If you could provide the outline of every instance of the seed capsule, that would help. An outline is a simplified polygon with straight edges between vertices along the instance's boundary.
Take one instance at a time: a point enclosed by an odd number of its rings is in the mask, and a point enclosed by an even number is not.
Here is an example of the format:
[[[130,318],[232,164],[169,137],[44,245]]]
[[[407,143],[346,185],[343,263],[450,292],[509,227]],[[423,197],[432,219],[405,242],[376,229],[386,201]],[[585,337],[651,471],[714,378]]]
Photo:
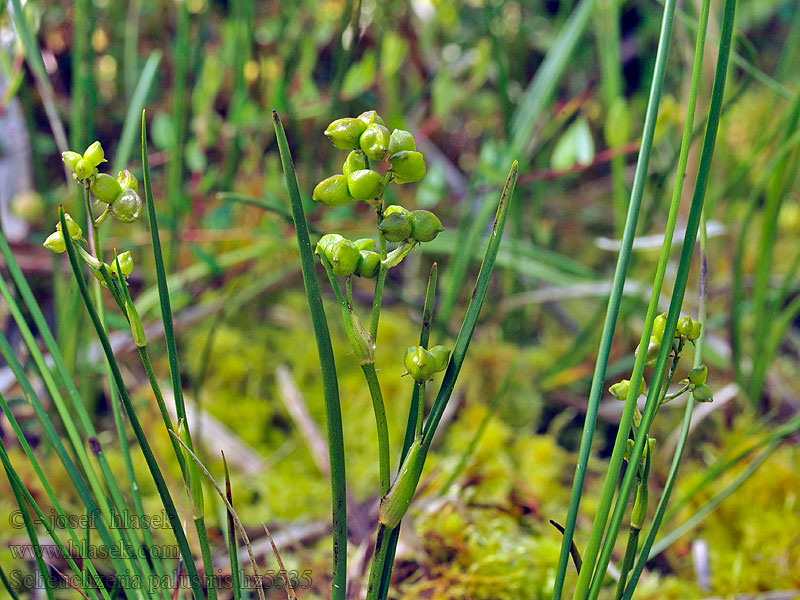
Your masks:
[[[412,151],[400,151],[390,156],[389,160],[394,176],[393,180],[397,183],[401,184],[419,181],[427,173],[423,156],[420,152]]]
[[[341,206],[349,202],[352,198],[348,189],[347,178],[345,175],[333,175],[317,184],[312,194],[312,199],[326,206],[331,207]]]
[[[102,202],[109,204],[113,203],[122,192],[122,188],[118,180],[107,174],[100,173],[91,181],[90,188],[95,197]]]
[[[342,149],[351,150],[359,148],[359,138],[366,129],[368,125],[359,119],[351,118],[342,118],[336,120],[329,124],[324,133],[325,136],[329,138],[335,147]]]
[[[366,126],[372,125],[374,123],[385,125],[384,121],[378,114],[375,110],[371,110],[363,112],[356,118],[365,123]]]
[[[76,240],[81,238],[82,234],[82,230],[79,224],[71,217],[69,213],[65,213],[64,217],[67,225],[68,233],[71,239]],[[62,232],[61,222],[59,221],[56,225],[57,232]]]
[[[429,349],[429,353],[434,357],[434,372],[440,372],[445,370],[448,364],[450,356],[450,349],[447,347],[440,344]]]
[[[699,384],[692,390],[692,394],[695,400],[699,402],[713,402],[713,393],[709,386],[705,384]]]
[[[91,162],[83,157],[76,162],[74,170],[76,177],[80,180],[85,180],[90,178],[96,171],[95,167],[91,163]]]
[[[340,276],[346,276],[351,275],[356,271],[360,257],[360,253],[357,247],[352,242],[337,234],[327,234],[321,238],[317,245],[317,253],[325,256],[331,264],[334,274]]]
[[[384,216],[378,227],[383,234],[387,241],[394,242],[399,242],[407,239],[411,236],[413,227],[411,219],[401,212],[394,212]]]
[[[374,251],[376,246],[375,241],[371,238],[363,238],[352,241],[360,251]]]
[[[88,147],[84,153],[83,158],[89,162],[95,168],[105,161],[104,151],[99,141],[95,141]]]
[[[64,164],[70,171],[75,172],[77,162],[83,158],[79,153],[71,151],[66,151],[62,153],[62,160]]]
[[[630,390],[630,382],[628,379],[624,379],[619,382],[614,384],[609,388],[609,392],[618,400],[625,401]],[[645,390],[645,384],[643,379],[640,383],[639,390],[637,397],[642,395]]]
[[[118,172],[117,180],[123,190],[127,189],[131,189],[138,192],[138,181],[136,177],[129,170],[125,169],[125,170]]]
[[[127,189],[122,191],[115,201],[110,205],[112,214],[121,222],[126,223],[131,223],[135,221],[141,216],[142,202],[137,192],[131,189]]]
[[[384,214],[385,217],[390,215],[394,213],[399,213],[404,215],[408,217],[410,215],[410,211],[399,205],[390,205],[385,209]]]
[[[361,150],[365,153],[367,157],[374,161],[380,161],[385,157],[389,141],[390,135],[388,129],[384,126],[377,123],[369,125],[360,138],[359,143]]]
[[[702,323],[698,321],[692,321],[692,331],[688,338],[693,341],[698,339],[700,337],[702,330]]]
[[[379,254],[373,251],[365,250],[359,250],[360,256],[356,272],[360,276],[366,278],[375,278],[377,275],[381,259]]]
[[[679,319],[676,328],[677,333],[681,335],[687,337],[691,336],[693,328],[693,322],[690,316],[684,316]]]
[[[407,348],[404,358],[404,365],[407,371],[415,381],[420,382],[430,380],[435,372],[436,361],[433,355],[427,350],[421,346],[413,346]]]
[[[653,336],[659,345],[662,341],[665,330],[666,321],[667,319],[666,314],[661,313],[657,316],[654,321],[653,326]]]
[[[342,168],[343,174],[347,176],[356,171],[366,169],[366,159],[364,153],[359,150],[352,150],[344,162]]]
[[[66,246],[64,237],[60,231],[56,231],[48,236],[43,245],[46,248],[52,251],[52,252],[60,254],[66,251]]]
[[[133,262],[130,251],[126,251],[117,255],[110,265],[110,270],[112,274],[120,275],[117,272],[117,263],[118,261],[122,273],[122,277],[128,278],[132,272],[133,266]]]
[[[402,151],[416,151],[416,145],[412,134],[406,130],[394,129],[391,134],[387,150],[387,154],[391,156]]]
[[[688,377],[690,383],[696,386],[700,385],[705,384],[707,376],[707,368],[704,364],[694,368],[689,372]]]
[[[444,228],[438,218],[432,212],[425,210],[417,210],[411,212],[409,217],[412,224],[412,229],[411,238],[421,242],[428,242],[434,239]]]
[[[357,200],[366,201],[374,199],[378,197],[382,191],[383,179],[380,174],[375,171],[368,169],[362,169],[352,172],[347,178],[347,185],[351,196]]]

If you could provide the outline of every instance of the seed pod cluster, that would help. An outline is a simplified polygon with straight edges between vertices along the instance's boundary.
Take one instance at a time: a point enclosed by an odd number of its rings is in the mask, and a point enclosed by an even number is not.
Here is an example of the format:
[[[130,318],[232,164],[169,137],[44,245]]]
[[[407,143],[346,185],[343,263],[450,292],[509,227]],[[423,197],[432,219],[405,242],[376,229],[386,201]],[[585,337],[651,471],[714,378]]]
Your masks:
[[[338,149],[351,150],[342,167],[342,173],[333,175],[320,182],[313,191],[312,198],[328,207],[342,206],[352,200],[363,201],[372,204],[382,196],[386,183],[390,180],[400,184],[418,181],[425,175],[426,169],[423,155],[416,151],[416,145],[412,135],[408,131],[396,129],[390,131],[375,110],[369,110],[354,118],[350,117],[337,119],[329,124],[324,134]],[[369,166],[368,161],[378,162],[388,160],[390,167],[387,179]]]
[[[435,373],[445,370],[448,364],[450,356],[450,349],[445,346],[439,345],[428,349],[421,346],[412,346],[407,348],[404,357],[404,365],[408,373],[415,381],[420,382],[426,381],[431,379]]]
[[[97,168],[105,159],[104,151],[100,142],[94,141],[82,155],[73,151],[62,152],[62,159],[66,167],[73,172],[74,176],[77,180],[88,182],[90,190],[97,200],[109,205],[109,212],[119,221],[125,223],[132,223],[141,216],[142,202],[137,192],[138,188],[138,182],[135,176],[128,170],[120,171],[115,178],[108,174],[98,172]]]
[[[334,274],[340,276],[349,276],[355,274],[361,277],[368,278],[376,277],[380,262],[380,255],[374,251],[375,245],[374,239],[362,239],[351,241],[338,234],[325,234],[316,245],[316,253],[323,256],[331,263]]]
[[[378,227],[388,242],[402,242],[408,240],[415,242],[428,242],[433,240],[444,228],[436,215],[426,210],[418,210],[410,211],[398,205],[391,205],[384,211],[384,219]]]

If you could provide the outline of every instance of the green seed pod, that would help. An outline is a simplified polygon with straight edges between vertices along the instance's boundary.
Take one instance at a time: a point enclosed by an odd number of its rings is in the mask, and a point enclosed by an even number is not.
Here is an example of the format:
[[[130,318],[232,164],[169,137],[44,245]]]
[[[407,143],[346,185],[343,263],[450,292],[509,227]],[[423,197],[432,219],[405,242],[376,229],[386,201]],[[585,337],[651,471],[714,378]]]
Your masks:
[[[610,386],[609,391],[617,400],[625,401],[630,390],[630,382],[628,379],[624,379],[619,382]],[[643,394],[645,390],[645,382],[642,380],[639,387],[639,393],[637,397]]]
[[[434,372],[440,372],[446,369],[449,362],[450,354],[450,350],[448,347],[441,345],[437,345],[428,350],[430,354],[434,357]]]
[[[118,180],[107,174],[103,173],[99,173],[93,179],[90,185],[91,191],[98,200],[108,204],[112,204],[122,192],[122,188]]]
[[[389,143],[387,149],[387,154],[391,156],[402,151],[416,151],[416,145],[413,137],[411,133],[407,131],[398,129],[394,129],[391,133]]]
[[[404,365],[407,371],[415,381],[420,382],[430,380],[435,372],[436,361],[433,355],[427,350],[421,346],[413,346],[407,348],[404,358]]]
[[[688,337],[691,336],[693,328],[693,322],[690,316],[684,316],[679,319],[676,328],[676,332],[682,336]]]
[[[412,151],[401,151],[390,156],[389,161],[394,174],[393,181],[399,184],[409,183],[419,181],[427,173],[423,156],[420,152]]]
[[[331,264],[334,274],[341,276],[345,276],[352,275],[356,270],[360,257],[359,249],[352,242],[337,234],[327,234],[321,238],[317,245],[317,253],[325,256]]]
[[[365,250],[360,250],[359,252],[360,256],[356,272],[360,276],[366,278],[375,278],[377,275],[381,259],[379,254],[373,251]]]
[[[702,330],[702,323],[698,321],[692,321],[692,331],[688,338],[693,341],[698,339],[700,337]]]
[[[58,254],[62,253],[66,251],[66,246],[64,237],[60,231],[56,231],[48,236],[43,245],[46,248],[53,252]]]
[[[661,313],[657,316],[654,321],[653,326],[653,336],[659,345],[662,341],[665,330],[665,327],[667,318],[666,314]]]
[[[421,474],[424,463],[424,457],[421,452],[421,440],[417,439],[412,444],[406,457],[401,466],[397,477],[389,490],[381,500],[379,511],[379,522],[390,530],[396,527],[406,513],[415,493]]]
[[[131,189],[138,192],[138,181],[136,177],[129,170],[125,169],[125,170],[118,172],[117,180],[123,190],[127,189]]]
[[[699,402],[713,402],[713,393],[709,386],[704,383],[699,385],[698,385],[692,390],[692,394],[695,400]]]
[[[444,228],[438,218],[432,212],[425,210],[416,210],[411,212],[410,217],[412,228],[411,238],[421,242],[428,242],[434,239]]]
[[[80,239],[82,235],[82,230],[79,224],[71,217],[69,213],[65,213],[64,218],[67,225],[68,232],[71,239],[76,240]],[[59,233],[62,231],[61,222],[59,221],[56,225],[56,229]]]
[[[110,206],[112,214],[122,223],[131,223],[135,221],[141,216],[142,202],[137,192],[131,189],[127,189],[122,191],[115,201]]]
[[[385,122],[378,114],[375,110],[370,110],[362,113],[356,118],[363,122],[364,122],[366,126],[372,125],[374,123],[380,124],[385,126]]]
[[[79,153],[72,151],[66,151],[62,153],[62,160],[64,164],[68,169],[74,173],[76,168],[77,162],[83,158]]]
[[[354,241],[353,242],[360,251],[374,251],[376,246],[375,241],[370,238],[362,238]]]
[[[617,399],[623,401],[627,398],[630,386],[629,380],[623,379],[609,387],[609,393]]]
[[[316,245],[315,251],[317,255],[325,255],[329,260],[334,247],[347,239],[338,234],[326,234],[320,238]]]
[[[83,158],[88,161],[93,167],[97,167],[103,162],[105,162],[104,151],[99,141],[95,141],[88,147],[84,153]]]
[[[366,123],[358,119],[352,118],[342,118],[336,120],[329,124],[324,133],[333,144],[337,148],[348,150],[358,149],[360,137],[367,127]]]
[[[399,242],[408,239],[411,235],[413,227],[411,219],[403,213],[396,212],[385,215],[378,228],[383,234],[387,241],[394,242]]]
[[[362,169],[352,172],[347,178],[347,185],[351,196],[357,200],[366,201],[374,199],[380,195],[383,185],[383,179],[380,174],[375,171],[368,169]]]
[[[364,153],[359,150],[352,150],[344,162],[342,168],[343,174],[347,176],[356,171],[366,169],[366,159]]]
[[[707,376],[707,367],[702,364],[694,368],[689,372],[688,377],[690,383],[695,386],[705,384]]]
[[[389,141],[390,135],[388,129],[384,126],[377,123],[369,125],[360,138],[359,143],[361,150],[365,153],[367,157],[374,161],[380,161],[385,157]]]
[[[88,179],[93,176],[96,172],[95,167],[91,164],[92,163],[83,157],[76,162],[74,172],[75,170],[75,176],[80,180],[84,180]]]
[[[119,275],[117,272],[117,261],[119,264],[123,278],[128,278],[132,272],[133,266],[133,262],[130,251],[125,251],[124,253],[118,254],[110,266],[110,270],[112,274]]]
[[[346,175],[334,175],[318,183],[312,194],[312,199],[328,207],[334,207],[341,206],[353,199],[348,190],[347,179]]]
[[[406,217],[410,216],[410,211],[399,205],[390,205],[385,209],[384,213],[384,217],[388,216],[395,213],[399,213],[405,215]]]

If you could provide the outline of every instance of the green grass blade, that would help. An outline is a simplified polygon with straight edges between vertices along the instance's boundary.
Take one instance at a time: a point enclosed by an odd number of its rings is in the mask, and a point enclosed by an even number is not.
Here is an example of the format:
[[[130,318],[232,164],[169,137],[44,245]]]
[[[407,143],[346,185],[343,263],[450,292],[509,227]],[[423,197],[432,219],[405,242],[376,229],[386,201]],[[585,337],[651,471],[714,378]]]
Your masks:
[[[107,335],[92,301],[71,239],[68,239],[66,244],[69,261],[77,282],[85,305],[112,372],[113,378],[132,427],[168,517],[188,574],[195,600],[202,600],[204,595],[200,586],[200,579],[175,505],[129,396]],[[62,208],[59,213],[63,231],[68,231]]]
[[[438,272],[438,265],[434,261],[429,274],[422,314],[422,325],[419,340],[419,345],[427,348],[429,344],[430,332],[432,327]],[[386,557],[384,562],[378,594],[378,598],[386,599],[399,536],[400,524],[389,533],[386,545]],[[398,463],[401,465],[414,439],[418,412],[420,387],[414,384],[412,392],[403,443]]]
[[[511,122],[512,137],[509,144],[507,157],[522,157],[534,133],[535,128],[543,112],[554,96],[558,83],[568,65],[573,52],[588,25],[597,0],[582,0],[573,11],[564,27],[559,33],[543,62],[528,87]]]
[[[489,282],[499,249],[511,199],[516,181],[518,170],[518,163],[514,160],[498,204],[496,215],[485,254],[465,317],[453,348],[450,361],[444,375],[443,380],[423,432],[423,444],[422,461],[430,445],[437,427],[452,393],[474,331],[486,294]]]
[[[341,411],[335,363],[327,321],[315,269],[313,253],[309,237],[308,227],[289,148],[284,129],[277,112],[273,111],[273,121],[286,184],[291,203],[292,212],[300,255],[304,287],[310,311],[321,366],[329,448],[333,510],[333,560],[331,600],[344,600],[346,591],[347,561],[347,536],[346,525],[347,515],[345,466]]]
[[[147,147],[145,114],[143,110],[141,126],[141,139],[144,197],[147,213],[153,251],[161,313],[166,344],[168,353],[171,379],[175,403],[177,420],[186,420],[185,406],[181,382],[174,328],[173,318],[160,237],[153,195]]]
[[[16,481],[8,471],[6,471],[11,488],[13,494],[18,508],[18,512],[22,517],[24,526],[33,550],[36,563],[43,583],[46,596],[49,600],[55,600],[54,594],[48,573],[48,569],[43,559],[43,553],[23,494],[20,488],[22,484]]]
[[[560,600],[562,593],[591,446],[597,414],[618,314],[644,191],[659,105],[662,92],[676,0],[668,0],[664,12],[642,139],[620,251],[617,262],[592,381],[568,510],[554,588],[553,600]],[[579,600],[587,591],[614,491],[609,476],[606,480],[585,554],[574,597]],[[627,415],[623,414],[620,430],[624,429],[626,437],[630,425],[625,423]],[[660,285],[653,295],[657,298],[660,292]],[[627,412],[631,412],[630,402],[626,402]],[[645,321],[648,326],[652,323],[652,316]],[[634,370],[633,385],[638,385]],[[663,247],[661,261],[666,261]],[[642,362],[637,376],[641,377]],[[653,311],[654,299],[649,310]],[[665,239],[665,248],[670,247]]]
[[[723,12],[720,47],[715,73],[708,121],[704,137],[690,212],[687,221],[685,238],[680,258],[664,334],[665,339],[672,339],[682,305],[703,206],[718,129],[729,58],[735,13],[736,0],[726,0]],[[608,528],[608,535],[596,567],[596,575],[588,598],[593,599],[598,595],[630,495],[636,470],[630,468],[625,474]],[[666,371],[669,349],[664,343],[659,354],[650,388],[630,459],[629,464],[638,464],[641,459],[648,436],[649,429],[656,412],[660,398],[660,391]]]
[[[128,109],[112,164],[112,172],[117,172],[125,168],[131,156],[136,139],[140,116],[144,108],[147,96],[154,81],[161,58],[161,52],[156,50],[151,53],[146,62],[141,75],[128,105]]]
[[[239,573],[239,569],[238,546],[236,536],[236,526],[232,514],[226,510],[227,532],[227,545],[231,569],[231,581],[232,593],[234,600],[240,600],[241,596],[241,585]],[[224,472],[226,497],[228,504],[233,508],[233,501],[231,481],[227,462],[223,452],[222,456]]]

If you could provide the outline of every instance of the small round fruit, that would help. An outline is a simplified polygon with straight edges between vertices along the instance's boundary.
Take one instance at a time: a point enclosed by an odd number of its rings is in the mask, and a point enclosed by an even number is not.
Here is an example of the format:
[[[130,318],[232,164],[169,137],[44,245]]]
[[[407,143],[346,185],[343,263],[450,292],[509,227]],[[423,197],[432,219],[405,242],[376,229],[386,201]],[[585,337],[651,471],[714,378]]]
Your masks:
[[[351,196],[357,200],[364,201],[375,199],[380,195],[383,185],[383,177],[375,171],[368,169],[363,169],[352,172],[347,178],[347,185]]]
[[[345,175],[334,175],[320,182],[315,188],[312,194],[312,199],[326,206],[331,207],[341,206],[348,203],[352,198],[349,192],[347,178]]]
[[[142,206],[142,202],[137,192],[131,189],[127,189],[122,191],[115,201],[110,205],[112,213],[117,220],[124,223],[131,223],[135,221],[141,216]]]
[[[429,211],[424,210],[411,211],[410,218],[412,225],[411,239],[412,238],[420,242],[428,242],[434,239],[444,228],[436,215]]]
[[[123,190],[118,180],[107,174],[103,173],[99,173],[92,181],[90,187],[91,191],[98,200],[111,205],[117,198]]]
[[[399,184],[409,183],[419,181],[426,173],[426,168],[423,156],[420,152],[403,150],[390,156],[389,160],[394,176],[393,180]]]

